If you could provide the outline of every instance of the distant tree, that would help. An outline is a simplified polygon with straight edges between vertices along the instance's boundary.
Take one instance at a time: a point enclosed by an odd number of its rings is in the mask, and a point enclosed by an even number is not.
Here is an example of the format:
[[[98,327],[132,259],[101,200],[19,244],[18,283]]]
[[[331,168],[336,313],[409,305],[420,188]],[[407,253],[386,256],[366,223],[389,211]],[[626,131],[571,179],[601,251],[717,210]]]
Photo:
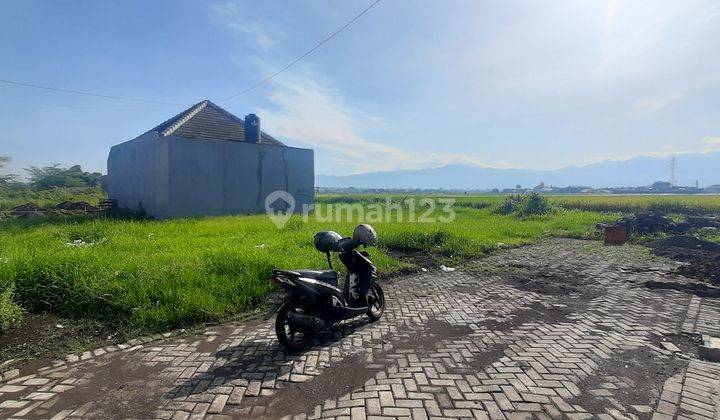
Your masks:
[[[17,177],[17,175],[13,174],[8,174],[4,175],[0,175],[0,185],[5,185],[16,181]],[[3,169],[5,166],[11,159],[10,157],[0,155],[0,169]]]
[[[75,165],[68,168],[62,168],[58,163],[52,166],[42,167],[31,167],[26,169],[30,176],[30,184],[37,189],[49,189],[55,187],[94,187],[100,185],[102,175],[97,172],[91,173],[82,171],[80,165]]]

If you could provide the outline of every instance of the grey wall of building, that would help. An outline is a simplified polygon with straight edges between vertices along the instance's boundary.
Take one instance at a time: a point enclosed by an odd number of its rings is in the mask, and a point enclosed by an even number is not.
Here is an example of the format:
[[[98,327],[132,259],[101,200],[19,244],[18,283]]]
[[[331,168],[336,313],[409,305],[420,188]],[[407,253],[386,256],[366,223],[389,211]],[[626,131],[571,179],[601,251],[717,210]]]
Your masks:
[[[168,156],[168,142],[161,138],[155,133],[146,133],[133,140],[112,147],[108,156],[107,167],[108,174],[106,183],[109,198],[117,200],[120,207],[136,211],[143,209],[150,215],[160,215],[165,213],[168,206],[169,195],[168,182],[169,167]]]
[[[312,205],[314,201],[314,159],[312,150],[277,146],[218,140],[188,139],[172,136],[153,138],[141,138],[113,147],[108,160],[108,182],[109,198],[118,200],[119,207],[136,210],[140,201],[149,215],[158,218],[211,215],[248,214],[265,212],[265,197],[275,191],[288,191],[296,201],[295,211],[301,211],[304,205]]]

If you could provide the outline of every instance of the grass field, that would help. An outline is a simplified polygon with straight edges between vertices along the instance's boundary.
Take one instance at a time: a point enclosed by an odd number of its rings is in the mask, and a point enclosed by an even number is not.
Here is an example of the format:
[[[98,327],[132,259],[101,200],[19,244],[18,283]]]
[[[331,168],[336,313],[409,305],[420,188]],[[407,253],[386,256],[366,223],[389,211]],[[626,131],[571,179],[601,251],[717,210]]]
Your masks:
[[[0,228],[0,289],[15,283],[15,297],[24,309],[34,312],[47,311],[63,316],[92,317],[119,323],[130,329],[154,331],[197,322],[221,319],[257,305],[270,289],[267,279],[272,267],[292,267],[325,268],[325,258],[312,247],[312,236],[316,231],[332,229],[348,235],[357,222],[323,223],[315,221],[304,222],[296,216],[280,231],[266,216],[243,216],[162,221],[144,221],[92,220],[4,221]],[[464,258],[481,255],[503,245],[508,246],[531,242],[549,236],[585,236],[591,232],[595,223],[612,216],[580,211],[560,211],[556,215],[527,219],[494,215],[491,210],[460,207],[455,222],[446,224],[383,222],[374,224],[380,236],[380,248],[371,252],[380,270],[387,273],[402,269],[405,265],[387,255],[387,250],[426,251],[449,258]]]
[[[646,195],[642,196],[634,195],[600,195],[596,196],[574,195],[551,196],[550,201],[565,208],[582,210],[606,212],[630,212],[654,210],[662,211],[667,213],[690,214],[720,213],[720,196],[716,195]]]
[[[354,219],[337,222],[305,221],[295,215],[284,228],[278,229],[265,215],[149,221],[68,218],[54,219],[8,220],[0,222],[0,292],[14,287],[14,301],[31,313],[48,312],[59,316],[94,319],[134,333],[156,331],[208,321],[217,321],[258,306],[270,289],[267,279],[272,268],[325,268],[325,258],[312,247],[312,235],[319,230],[335,230],[347,236],[358,221]],[[615,219],[619,210],[651,207],[660,202],[675,208],[708,211],[720,210],[720,197],[550,197],[557,209],[547,215],[523,218],[512,215],[498,215],[495,210],[504,198],[499,196],[463,197],[455,203],[456,219],[449,223],[416,223],[392,221],[373,222],[380,237],[380,248],[369,250],[380,270],[387,274],[407,269],[409,265],[389,256],[392,251],[421,252],[441,258],[440,262],[452,264],[488,253],[499,248],[533,242],[548,237],[590,237],[597,222]],[[384,202],[385,198],[365,196],[322,196],[318,201],[323,204]]]

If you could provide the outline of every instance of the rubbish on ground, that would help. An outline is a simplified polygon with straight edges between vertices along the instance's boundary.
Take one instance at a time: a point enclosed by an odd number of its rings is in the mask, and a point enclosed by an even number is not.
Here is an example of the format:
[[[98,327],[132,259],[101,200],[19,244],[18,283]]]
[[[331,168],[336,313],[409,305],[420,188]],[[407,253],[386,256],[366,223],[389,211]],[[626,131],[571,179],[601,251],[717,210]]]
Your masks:
[[[672,219],[661,212],[657,211],[652,211],[648,212],[639,212],[633,215],[622,217],[615,222],[613,226],[624,226],[628,232],[636,232],[640,234],[654,233],[656,232],[681,233],[688,230],[689,224],[681,222],[677,223]]]
[[[441,265],[440,267],[442,271],[447,272],[452,272],[456,270],[454,267],[448,267],[444,265]]]

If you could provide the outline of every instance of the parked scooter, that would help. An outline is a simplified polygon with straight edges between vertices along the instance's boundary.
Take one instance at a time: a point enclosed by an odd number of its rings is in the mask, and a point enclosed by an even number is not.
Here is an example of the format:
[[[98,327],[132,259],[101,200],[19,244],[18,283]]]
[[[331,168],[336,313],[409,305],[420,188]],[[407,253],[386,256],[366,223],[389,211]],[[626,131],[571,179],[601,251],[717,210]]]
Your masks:
[[[356,227],[352,236],[343,238],[338,233],[331,231],[318,232],[313,239],[317,250],[325,253],[330,269],[325,271],[305,270],[273,270],[270,281],[280,287],[281,291],[269,299],[270,306],[265,316],[266,321],[277,311],[275,326],[277,337],[281,344],[291,350],[296,351],[304,349],[312,336],[321,329],[343,320],[352,318],[365,314],[373,321],[379,320],[385,309],[384,291],[376,281],[376,268],[371,261],[368,252],[356,250],[361,246],[367,247],[376,245],[377,237],[375,230],[370,225],[362,224]],[[347,269],[343,289],[338,286],[338,272],[332,269],[331,252],[337,252],[341,261]]]

